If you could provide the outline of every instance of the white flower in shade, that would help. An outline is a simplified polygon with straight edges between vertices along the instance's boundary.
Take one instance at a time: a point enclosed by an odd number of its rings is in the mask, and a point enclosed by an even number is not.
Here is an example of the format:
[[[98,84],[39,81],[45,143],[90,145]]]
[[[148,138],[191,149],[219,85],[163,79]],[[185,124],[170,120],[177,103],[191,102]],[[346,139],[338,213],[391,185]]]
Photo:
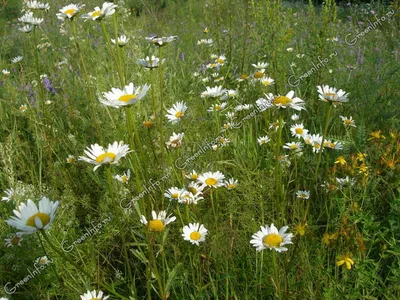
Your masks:
[[[296,57],[298,58],[302,58],[306,55],[304,54],[297,54]]]
[[[21,241],[23,240],[22,235],[21,233],[16,233],[10,238],[5,239],[5,244],[7,247],[20,246],[21,246]]]
[[[230,179],[224,182],[225,187],[229,190],[235,189],[237,187],[238,181],[238,180],[231,178]]]
[[[204,225],[197,223],[191,223],[183,227],[183,232],[182,237],[183,235],[184,240],[189,241],[193,244],[195,244],[198,246],[200,242],[204,242],[208,231],[204,226]]]
[[[296,125],[292,125],[290,129],[292,136],[299,138],[301,138],[309,134],[307,129],[304,129],[304,125],[302,124],[294,124]]]
[[[293,98],[294,94],[294,91],[290,91],[286,96],[280,96],[282,95],[275,96],[271,99],[270,97],[271,102],[275,107],[280,108],[291,108],[299,111],[305,108],[304,107],[305,102],[299,98],[297,97]]]
[[[351,115],[349,118],[344,116],[339,116],[343,122],[343,125],[346,127],[358,127],[355,125],[355,121],[351,118],[353,117]]]
[[[18,57],[14,57],[11,61],[12,63],[16,63],[20,62],[23,58],[23,56],[16,56]]]
[[[257,142],[260,144],[258,145],[263,145],[269,142],[270,140],[271,139],[267,136],[262,136],[264,137],[259,137],[257,140]]]
[[[176,123],[180,121],[187,109],[186,103],[182,102],[176,102],[171,109],[167,110],[168,114],[164,115],[169,119],[169,122],[174,123]]]
[[[176,187],[171,187],[173,188],[169,188],[164,194],[164,196],[170,200],[177,200],[179,199],[179,195],[182,193],[183,189],[179,189]]]
[[[210,112],[221,111],[225,109],[227,105],[227,104],[228,103],[224,102],[220,104],[217,103],[212,105],[207,111]]]
[[[317,88],[319,95],[319,100],[326,102],[331,102],[334,104],[340,104],[343,102],[347,102],[350,100],[347,98],[349,94],[342,90],[337,91],[337,89],[332,87],[330,87],[327,85],[323,85],[321,86],[317,86]]]
[[[181,146],[183,135],[184,137],[184,133],[180,133],[176,134],[174,131],[172,136],[170,136],[169,141],[165,142],[167,148],[177,148]]]
[[[348,186],[353,186],[355,183],[356,182],[354,178],[350,179],[349,176],[344,177],[346,178],[336,178],[337,183],[339,184],[340,188],[343,188],[345,186],[350,185]]]
[[[75,156],[71,155],[68,155],[67,159],[66,157],[66,162],[70,164],[74,163],[75,161]]]
[[[249,110],[254,106],[251,104],[244,104],[242,105],[238,105],[234,108],[235,112],[237,112],[245,110]]]
[[[41,256],[43,257],[38,257],[35,261],[34,265],[36,266],[38,265],[40,266],[45,265],[49,263],[51,263],[51,259],[50,261],[47,256]]]
[[[223,181],[225,178],[225,176],[219,171],[215,172],[207,172],[203,174],[200,175],[198,179],[198,182],[205,186],[217,188],[218,187],[224,186],[224,182]]]
[[[238,78],[236,78],[236,81],[241,82],[245,81],[245,80],[249,79],[250,76],[247,74],[243,74]]]
[[[120,159],[133,151],[129,151],[129,145],[124,144],[123,142],[119,142],[119,143],[115,141],[113,144],[109,144],[106,149],[96,143],[96,144],[92,145],[85,150],[84,151],[87,157],[81,155],[78,159],[95,165],[93,171],[96,171],[101,165],[108,164],[113,164],[117,165]]]
[[[252,77],[255,82],[264,77],[265,69],[257,69],[257,71],[252,74]]]
[[[296,114],[294,114],[291,116],[291,120],[296,121],[300,119],[300,116]]]
[[[38,0],[32,0],[34,1],[30,1],[26,2],[27,9],[28,8],[32,10],[44,10],[48,11],[50,9],[50,5],[47,3],[43,3],[36,1]]]
[[[258,81],[264,85],[264,86],[268,86],[274,84],[274,79],[273,79],[269,77],[263,77],[258,80]]]
[[[87,14],[82,15],[82,18],[86,19],[85,21],[89,19],[94,20],[101,21],[103,18],[108,17],[114,14],[115,12],[115,8],[117,8],[117,5],[114,4],[109,2],[104,2],[101,9],[99,8],[101,7],[95,7],[94,11],[90,12]]]
[[[19,107],[19,111],[23,112],[23,113],[27,111],[27,105],[22,105]]]
[[[212,69],[218,67],[216,66],[220,66],[216,63],[210,63],[206,65],[207,70],[208,69]],[[211,74],[214,76],[212,77],[216,77],[220,74],[216,73]],[[216,74],[217,76],[214,75]]]
[[[130,169],[128,169],[124,174],[120,175],[118,174],[114,176],[114,178],[123,183],[128,183],[130,178]]]
[[[97,294],[96,290],[92,290],[94,291],[89,291],[83,295],[79,296],[81,297],[81,300],[105,300],[109,298],[109,296],[103,296],[103,292],[101,291],[97,292],[99,293]]]
[[[122,36],[119,36],[117,40],[118,46],[123,47],[129,42],[129,38],[128,38],[124,35],[120,35]],[[114,45],[115,43],[115,39],[111,39],[111,41]]]
[[[205,186],[200,184],[197,182],[196,182],[193,181],[188,184],[188,191],[192,193],[194,195],[198,195],[196,194],[202,193],[205,187]]]
[[[313,152],[317,153],[321,150],[323,149],[322,146],[322,141],[323,137],[318,134],[314,134],[310,136],[310,144],[313,148]]]
[[[58,19],[62,21],[63,21],[67,18],[70,19],[74,18],[85,5],[83,4],[81,5],[72,4],[65,6],[59,10],[60,12],[56,14]]]
[[[310,192],[308,191],[304,191],[298,190],[296,193],[296,197],[302,199],[306,200],[309,199],[310,195]]]
[[[3,75],[8,76],[10,73],[11,72],[6,69],[3,69],[2,71]]]
[[[160,37],[154,36],[156,37],[146,37],[146,41],[147,40],[151,42],[155,45],[159,47],[161,47],[165,46],[173,41],[174,41],[179,37],[175,36],[164,37]]]
[[[306,145],[311,145],[311,135],[309,134],[305,134],[303,137],[303,141],[304,141]]]
[[[16,193],[15,189],[11,188],[10,189],[6,189],[4,192],[5,194],[6,195],[2,197],[1,201],[9,202],[9,201],[13,200]]]
[[[288,250],[287,248],[282,246],[289,244],[292,244],[291,240],[294,234],[290,233],[285,233],[289,226],[285,226],[278,230],[272,223],[271,226],[266,225],[265,227],[261,226],[259,231],[252,235],[252,240],[249,242],[256,248],[257,252],[266,249],[274,250],[278,252],[283,252]]]
[[[215,62],[220,65],[223,66],[225,62],[226,58],[224,55],[222,55],[220,56],[216,58],[215,57]]]
[[[219,97],[223,95],[227,92],[227,90],[222,88],[222,86],[217,86],[215,87],[206,87],[206,91],[202,92],[201,95],[202,98],[214,98]]]
[[[258,98],[260,99],[256,100],[256,105],[258,109],[262,112],[271,107],[272,107],[272,106],[271,102],[263,98]]]
[[[194,194],[191,192],[183,189],[179,196],[178,201],[180,203],[188,205],[193,204],[197,205],[199,200],[205,199],[201,196],[202,194],[202,192],[197,192],[199,193]]]
[[[137,60],[137,64],[138,64],[144,67],[149,69],[153,69],[158,67],[165,62],[165,59],[162,59],[160,63],[160,59],[154,56],[151,57],[151,59],[148,55],[145,59],[141,59]]]
[[[221,100],[225,100],[229,98],[233,98],[237,96],[238,94],[239,93],[235,90],[233,90],[229,89],[231,90],[226,90],[226,91],[221,98]]]
[[[198,175],[196,171],[194,169],[189,175],[185,175],[185,177],[191,180],[196,180],[198,179]]]
[[[289,52],[293,52],[293,48],[289,47],[291,48],[287,48],[286,51]]]
[[[125,106],[134,104],[139,101],[146,96],[146,94],[150,88],[150,86],[146,84],[142,86],[135,87],[132,81],[129,85],[125,86],[122,90],[117,88],[112,88],[110,92],[103,92],[103,97],[98,98],[102,104],[113,107],[118,108]]]
[[[343,148],[343,144],[340,142],[339,141],[333,142],[330,140],[324,140],[323,147],[336,150],[342,150]]]
[[[212,46],[213,44],[213,40],[211,39],[202,39],[197,41],[197,45],[203,45]]]
[[[24,26],[19,28],[19,30],[25,33],[30,33],[33,29],[33,25],[29,24],[28,24]]]
[[[171,215],[167,216],[167,215],[166,211],[161,211],[157,214],[153,209],[152,213],[152,220],[148,221],[147,220],[145,216],[143,214],[140,218],[140,222],[143,224],[148,226],[149,230],[150,231],[159,232],[163,232],[165,228],[165,226],[172,222],[176,221],[176,217],[174,216],[171,217]]]
[[[26,12],[23,16],[18,19],[19,21],[23,23],[28,24],[35,26],[36,26],[40,25],[43,21],[43,18],[37,18],[33,16],[33,12]]]
[[[39,202],[39,208],[30,198],[27,202],[27,204],[23,203],[19,205],[18,210],[13,211],[16,217],[12,216],[10,219],[5,221],[8,225],[15,227],[20,230],[24,233],[29,234],[36,232],[39,230],[45,230],[49,229],[52,222],[53,222],[56,211],[59,203],[58,201],[54,202],[45,197],[43,197]]]
[[[302,147],[302,143],[298,142],[290,142],[286,143],[283,147],[283,148],[296,151],[301,151]]]
[[[257,69],[263,69],[267,68],[269,64],[265,62],[259,62],[256,64],[252,64],[253,67]]]

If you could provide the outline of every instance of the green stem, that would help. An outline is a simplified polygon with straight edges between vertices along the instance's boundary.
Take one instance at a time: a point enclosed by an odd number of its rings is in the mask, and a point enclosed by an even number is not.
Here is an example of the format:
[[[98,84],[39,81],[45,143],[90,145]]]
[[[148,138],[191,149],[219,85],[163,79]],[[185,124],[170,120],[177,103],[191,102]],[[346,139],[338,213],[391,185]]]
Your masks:
[[[120,51],[121,50],[118,44],[118,34],[117,25],[116,14],[113,14],[113,23],[115,39],[115,44],[116,60],[119,78],[120,78],[121,87],[123,88],[125,85],[125,80],[122,68],[121,58]]]
[[[279,211],[278,214],[278,220],[281,216],[280,207],[283,207],[281,201],[281,189],[282,189],[281,185],[282,177],[281,179],[282,174],[281,171],[280,156],[282,135],[283,125],[283,113],[279,113],[279,126],[277,135],[277,139],[275,155],[275,176],[276,198],[276,206]]]

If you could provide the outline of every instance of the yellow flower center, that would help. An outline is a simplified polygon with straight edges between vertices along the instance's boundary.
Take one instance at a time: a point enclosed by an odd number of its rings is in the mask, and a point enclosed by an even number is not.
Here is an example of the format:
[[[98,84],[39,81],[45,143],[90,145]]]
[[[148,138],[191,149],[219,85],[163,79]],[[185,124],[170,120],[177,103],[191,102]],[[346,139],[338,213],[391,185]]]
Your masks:
[[[246,74],[242,74],[240,78],[244,80],[248,78],[250,76]]]
[[[124,102],[128,102],[133,99],[137,98],[137,95],[133,94],[127,94],[125,95],[124,95],[118,98],[120,99],[117,100]]]
[[[42,258],[42,259],[39,260],[39,263],[42,264],[46,263],[47,261],[47,260]]]
[[[99,298],[92,298],[89,300],[99,300]]]
[[[269,85],[270,83],[271,82],[266,80],[262,82],[265,86]]]
[[[195,231],[190,234],[190,239],[193,240],[197,241],[198,240],[201,238],[201,234],[199,232]]]
[[[127,181],[128,183],[128,177],[125,175],[124,174],[121,178],[122,182],[126,183]]]
[[[165,227],[164,223],[160,220],[156,219],[157,220],[151,220],[149,223],[149,230],[152,231],[159,232],[163,232]]]
[[[224,63],[224,59],[220,58],[219,57],[216,61],[221,64]]]
[[[148,128],[152,127],[153,123],[152,121],[144,121],[143,124],[144,127]]]
[[[172,196],[170,197],[174,198],[178,198],[179,197],[179,193],[174,193],[170,195]]]
[[[206,184],[210,186],[213,186],[217,184],[217,180],[213,178],[207,178],[205,181]]]
[[[28,219],[26,223],[27,226],[36,227],[37,229],[35,222],[35,218],[38,217],[41,221],[44,228],[50,221],[50,216],[47,214],[40,212],[39,212],[28,218]]]
[[[10,243],[13,245],[17,245],[21,239],[21,238],[16,236],[14,237],[10,240]]]
[[[101,10],[97,11],[92,12],[91,17],[98,17],[99,16],[104,12]]]
[[[285,96],[281,96],[274,98],[274,100],[272,101],[273,105],[277,105],[276,106],[280,104],[280,105],[285,106],[291,103],[292,101],[291,99]]]
[[[101,163],[107,160],[107,162],[110,162],[114,160],[116,156],[114,153],[108,152],[106,153],[104,153],[100,155],[96,158],[96,162],[99,163]]]
[[[282,242],[283,242],[283,238],[278,234],[272,233],[273,234],[268,234],[268,235],[264,237],[263,242],[264,244],[269,246],[270,247],[279,247]]]
[[[258,79],[263,77],[264,76],[263,72],[259,71],[254,74],[254,78]]]
[[[180,118],[184,113],[181,111],[180,111],[176,113],[175,116],[175,117]]]
[[[189,187],[188,190],[189,191],[194,195],[196,195],[197,191],[197,189],[193,187]]]
[[[299,147],[295,144],[293,144],[288,147],[291,149],[296,149]]]
[[[347,119],[343,122],[347,125],[349,125],[353,122],[351,120]]]
[[[221,105],[217,105],[216,104],[215,109],[218,111],[222,110],[222,106]]]
[[[215,64],[210,64],[210,67],[213,68],[217,65]]]
[[[316,143],[314,143],[314,148],[319,149],[320,148],[320,144]]]
[[[301,128],[296,128],[295,130],[296,134],[300,134],[299,135],[303,134],[304,130]]]
[[[325,99],[327,100],[331,100],[331,102],[334,98],[334,97],[338,96],[334,93],[326,93],[325,96],[326,96]]]
[[[73,163],[74,162],[74,158],[68,158],[68,163]]]
[[[68,15],[72,15],[76,13],[74,12],[78,11],[74,8],[71,8],[66,10],[65,9],[64,14]]]
[[[192,174],[191,177],[192,180],[194,180],[198,179],[198,175],[196,174]]]
[[[232,189],[236,187],[236,185],[234,184],[228,184],[227,187],[228,189]]]
[[[307,195],[303,193],[299,195],[301,196],[299,197],[303,198],[307,198]]]
[[[336,146],[331,142],[324,142],[324,146],[329,148],[333,148]]]

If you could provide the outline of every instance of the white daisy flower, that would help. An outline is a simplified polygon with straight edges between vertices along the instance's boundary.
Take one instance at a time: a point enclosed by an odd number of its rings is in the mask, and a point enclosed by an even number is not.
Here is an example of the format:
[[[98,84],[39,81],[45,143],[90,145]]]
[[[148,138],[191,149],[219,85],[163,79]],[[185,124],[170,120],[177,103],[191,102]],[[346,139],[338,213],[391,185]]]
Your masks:
[[[101,291],[97,294],[96,290],[92,290],[94,291],[89,291],[83,295],[79,296],[81,297],[81,300],[105,300],[109,298],[109,296],[103,296],[103,292]]]
[[[347,102],[350,100],[347,98],[349,94],[342,90],[337,91],[337,89],[332,87],[330,87],[327,85],[323,85],[321,86],[317,86],[317,88],[319,95],[319,100],[326,102],[333,102],[333,104],[340,104],[343,102]]]
[[[237,187],[238,181],[238,180],[231,178],[230,179],[224,182],[225,187],[229,190],[235,189]]]
[[[89,19],[94,20],[101,21],[103,18],[108,17],[114,14],[115,12],[115,8],[117,8],[117,5],[114,4],[109,2],[104,2],[101,9],[99,8],[101,7],[95,7],[94,11],[88,13],[81,16],[86,21]]]
[[[210,112],[221,111],[225,109],[227,105],[227,104],[228,103],[224,102],[220,104],[216,103],[218,104],[214,104],[206,111]]]
[[[339,141],[333,142],[330,140],[325,140],[323,144],[323,147],[336,150],[342,150],[343,148],[343,144],[340,142]]]
[[[174,131],[172,136],[170,136],[169,141],[165,142],[167,148],[177,148],[181,146],[183,135],[184,137],[184,133],[180,133],[176,134]]]
[[[300,119],[300,116],[296,114],[294,114],[291,116],[291,120],[296,121]]]
[[[197,41],[197,45],[203,45],[212,46],[213,44],[213,40],[211,39],[202,39]]]
[[[290,233],[285,233],[289,226],[285,226],[278,230],[272,223],[271,226],[266,225],[265,227],[261,226],[259,231],[252,235],[252,239],[250,242],[256,249],[257,251],[261,251],[265,249],[273,249],[278,252],[283,252],[289,250],[285,247],[281,247],[288,244],[292,244],[291,240],[294,234]]]
[[[19,107],[19,111],[24,112],[22,113],[26,112],[28,107],[26,106],[28,105],[22,105]]]
[[[75,161],[75,156],[71,155],[68,155],[67,159],[66,157],[66,162],[70,164],[74,163]]]
[[[304,125],[302,124],[295,124],[290,127],[290,130],[293,137],[301,138],[308,134],[308,130],[306,129],[304,129]]]
[[[3,75],[8,76],[9,76],[10,73],[11,72],[6,69],[3,69],[2,71]]]
[[[202,193],[205,187],[205,186],[200,184],[197,182],[196,182],[193,181],[188,184],[188,191],[192,193],[193,195],[197,195],[198,193]]]
[[[48,198],[44,197],[39,201],[39,207],[37,207],[33,201],[29,199],[27,202],[27,204],[23,203],[19,205],[18,210],[13,211],[16,217],[12,216],[10,219],[5,221],[8,225],[15,227],[20,230],[24,233],[29,234],[36,232],[39,230],[45,230],[49,229],[52,222],[53,222],[56,211],[59,204],[59,201],[53,202],[48,199]]]
[[[265,69],[257,69],[257,71],[253,73],[252,77],[254,81],[258,81],[260,79],[264,77]]]
[[[47,3],[43,3],[36,1],[38,0],[32,0],[34,1],[30,1],[26,2],[26,5],[28,9],[35,10],[44,10],[48,11],[50,9],[50,5]]]
[[[35,26],[37,26],[41,24],[44,21],[43,18],[37,18],[33,16],[33,12],[26,12],[22,17],[18,18],[19,21],[23,23],[28,24]]]
[[[226,58],[224,55],[221,55],[215,59],[215,62],[222,66],[224,65]]]
[[[198,192],[195,194],[192,193],[192,192],[185,190],[183,190],[180,194],[177,202],[188,205],[193,204],[197,205],[199,200],[201,200],[205,198],[201,196],[202,194],[202,192]]]
[[[252,64],[253,67],[257,69],[263,69],[267,68],[269,64],[265,62],[259,62],[256,64]]]
[[[154,56],[151,56],[151,59],[148,55],[145,59],[141,59],[137,60],[137,64],[138,64],[144,67],[149,69],[153,69],[158,67],[165,62],[165,59],[162,59],[160,62],[160,59]]]
[[[355,121],[351,118],[353,117],[351,115],[349,118],[344,116],[339,116],[343,122],[343,125],[346,127],[358,127],[355,125]]]
[[[279,95],[269,99],[273,105],[277,107],[278,108],[290,108],[301,111],[300,110],[304,109],[304,106],[305,102],[299,98],[297,97],[293,98],[294,94],[294,91],[290,91],[286,96],[283,96]]]
[[[354,178],[351,178],[350,180],[349,176],[344,177],[346,178],[336,178],[337,183],[339,184],[340,188],[344,188],[343,187],[348,185],[350,186],[353,186],[355,183],[356,182]]]
[[[74,18],[85,5],[83,4],[81,5],[72,4],[65,6],[59,10],[60,12],[56,14],[58,19],[62,21],[63,21],[67,18],[70,19]]]
[[[222,88],[222,86],[218,86],[214,87],[206,87],[206,91],[202,92],[201,95],[202,98],[213,98],[223,96],[227,91],[227,90]]]
[[[130,39],[125,36],[126,35],[122,35],[120,36],[119,36],[117,40],[118,46],[123,47],[128,43]],[[116,43],[115,40],[116,39],[111,39],[111,41],[114,45]]]
[[[235,112],[237,112],[245,110],[249,110],[254,106],[251,104],[244,104],[242,105],[237,105],[234,109]]]
[[[127,183],[129,182],[130,177],[131,173],[129,168],[126,172],[121,175],[118,174],[114,176],[114,178],[121,182],[126,184]]]
[[[264,137],[259,137],[257,140],[257,142],[260,144],[258,145],[263,145],[269,142],[270,140],[271,139],[267,136],[262,136]]]
[[[176,187],[171,187],[173,188],[169,188],[164,194],[164,196],[170,200],[177,200],[179,199],[179,195],[182,193],[183,189],[179,189]]]
[[[304,141],[306,145],[311,145],[311,136],[310,134],[307,134],[303,135],[303,141]]]
[[[189,175],[185,175],[185,177],[191,180],[196,180],[198,179],[198,175],[196,171],[194,169]]]
[[[265,77],[265,76],[257,80],[265,86],[268,86],[274,84],[274,79],[273,79],[269,77]]]
[[[1,201],[9,202],[9,201],[13,200],[16,193],[15,189],[11,188],[4,190],[5,196],[2,197]]]
[[[152,213],[152,218],[153,219],[148,222],[145,216],[141,214],[140,221],[142,224],[147,225],[150,231],[159,232],[163,232],[165,228],[165,226],[172,222],[176,221],[176,217],[174,216],[171,217],[171,215],[167,216],[167,215],[166,211],[161,211],[157,214],[153,209]]]
[[[233,98],[237,96],[238,94],[239,93],[235,90],[229,89],[231,90],[226,90],[224,94],[222,95],[221,100],[223,100],[223,101],[229,98]]]
[[[283,148],[296,151],[301,151],[302,147],[302,143],[298,142],[290,142],[286,143],[283,147]]]
[[[224,184],[223,180],[225,179],[225,176],[219,171],[215,172],[207,172],[203,174],[200,175],[198,179],[198,182],[205,186],[217,188],[223,186]]]
[[[132,81],[130,84],[124,87],[124,89],[112,88],[110,92],[103,92],[103,97],[98,98],[102,104],[113,107],[118,108],[125,106],[134,104],[139,101],[146,96],[146,94],[150,88],[150,86],[146,84],[142,86],[135,87]]]
[[[309,199],[310,195],[310,191],[304,191],[298,190],[296,193],[296,197],[302,199],[306,200]]]
[[[184,240],[189,241],[193,244],[195,244],[198,246],[200,242],[204,242],[208,231],[204,226],[204,225],[197,223],[191,223],[183,227],[183,232],[182,237],[183,235]]]
[[[169,43],[176,40],[179,37],[175,36],[163,37],[158,37],[154,36],[156,37],[146,37],[146,41],[147,40],[151,42],[155,45],[159,47],[161,47],[165,46]]]
[[[129,145],[124,144],[123,142],[119,142],[119,143],[115,141],[113,144],[109,144],[106,149],[96,143],[96,144],[92,145],[85,150],[84,151],[87,156],[80,156],[78,159],[95,165],[93,171],[96,171],[101,165],[106,164],[113,164],[117,165],[120,159],[133,151],[129,151]]]
[[[11,61],[12,63],[16,63],[20,62],[23,58],[23,56],[16,56],[18,57],[14,57]]]
[[[37,265],[42,266],[40,265],[45,265],[51,262],[51,260],[49,260],[47,256],[42,256],[44,257],[38,257],[35,261],[34,265],[37,266]]]
[[[323,149],[322,146],[322,141],[323,137],[318,134],[312,134],[310,138],[310,144],[313,148],[313,152],[317,153],[321,150]]]
[[[288,52],[293,52],[293,48],[290,47],[285,50]]]
[[[7,247],[20,246],[21,246],[21,241],[23,240],[22,235],[21,233],[16,233],[10,238],[5,239],[5,244]]]
[[[169,122],[174,123],[172,124],[179,122],[180,120],[184,115],[187,109],[186,103],[182,102],[176,102],[171,109],[167,110],[168,114],[164,115],[169,119]]]

